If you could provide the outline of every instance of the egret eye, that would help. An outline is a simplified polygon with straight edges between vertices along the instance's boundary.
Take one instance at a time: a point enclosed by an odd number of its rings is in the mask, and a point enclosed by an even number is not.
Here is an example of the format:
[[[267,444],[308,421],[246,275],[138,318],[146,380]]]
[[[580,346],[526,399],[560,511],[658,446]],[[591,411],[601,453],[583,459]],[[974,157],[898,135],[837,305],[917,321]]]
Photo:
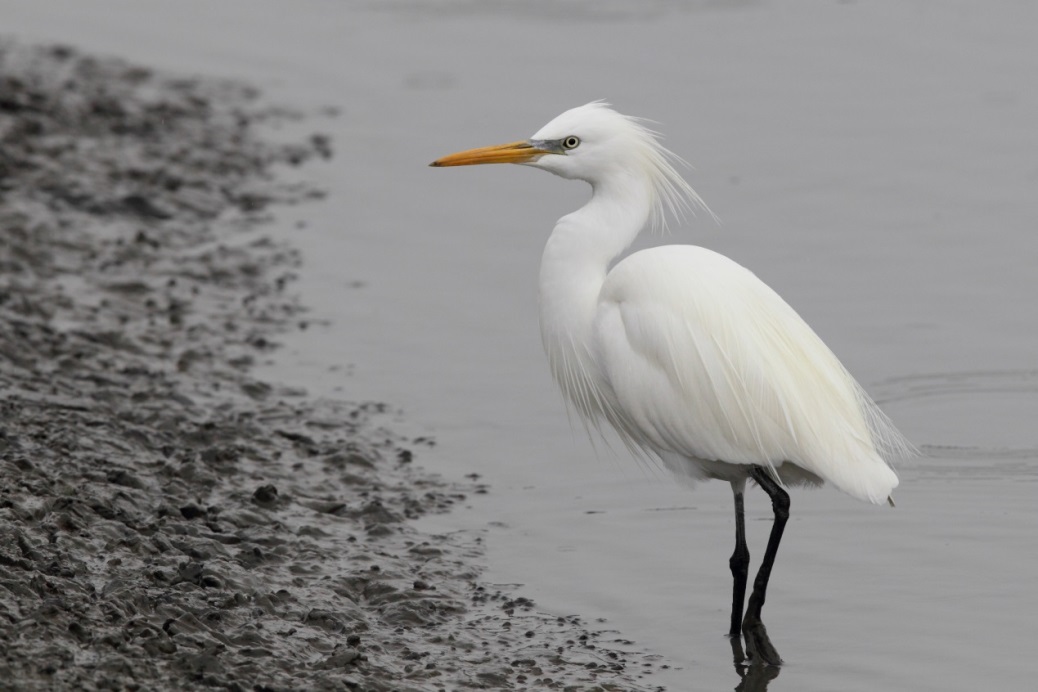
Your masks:
[[[568,136],[562,141],[562,145],[564,149],[569,150],[576,148],[580,143],[580,139],[575,136]]]

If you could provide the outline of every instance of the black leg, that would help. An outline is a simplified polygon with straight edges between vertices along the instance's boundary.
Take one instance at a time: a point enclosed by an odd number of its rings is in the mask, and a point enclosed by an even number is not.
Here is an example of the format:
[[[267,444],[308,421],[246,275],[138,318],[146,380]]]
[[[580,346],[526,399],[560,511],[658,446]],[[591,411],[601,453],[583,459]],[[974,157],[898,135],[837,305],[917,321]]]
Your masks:
[[[744,502],[744,484],[733,484],[736,526],[736,545],[729,562],[733,578],[733,600],[729,636],[734,639],[740,639],[750,554],[747,547],[745,533]]]
[[[763,560],[755,579],[753,589],[742,626],[748,652],[751,657],[764,663],[776,665],[781,664],[781,659],[769,639],[761,619],[761,611],[765,602],[768,583],[788,516],[790,503],[788,494],[772,479],[767,470],[759,466],[752,466],[749,474],[771,498],[774,514],[774,520],[767,547]]]

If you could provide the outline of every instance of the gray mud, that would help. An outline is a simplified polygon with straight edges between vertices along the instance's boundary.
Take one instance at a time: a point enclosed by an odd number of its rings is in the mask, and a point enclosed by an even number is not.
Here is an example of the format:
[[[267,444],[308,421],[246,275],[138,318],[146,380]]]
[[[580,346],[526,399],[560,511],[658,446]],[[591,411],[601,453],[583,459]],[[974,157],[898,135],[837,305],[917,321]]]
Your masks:
[[[518,594],[480,583],[481,541],[478,535],[424,536],[409,521],[425,513],[448,511],[485,487],[446,481],[416,467],[427,439],[404,439],[387,428],[384,406],[325,401],[249,376],[252,363],[267,356],[284,330],[305,328],[306,313],[290,291],[298,253],[261,235],[275,205],[297,204],[322,194],[310,185],[283,182],[311,158],[333,156],[331,141],[320,135],[287,144],[272,141],[277,124],[300,115],[262,105],[254,91],[237,83],[167,76],[113,59],[95,59],[66,47],[30,48],[6,42],[0,50],[0,689],[348,689],[359,690],[527,689],[646,690],[645,676],[663,663],[624,640],[568,617],[543,614]]]

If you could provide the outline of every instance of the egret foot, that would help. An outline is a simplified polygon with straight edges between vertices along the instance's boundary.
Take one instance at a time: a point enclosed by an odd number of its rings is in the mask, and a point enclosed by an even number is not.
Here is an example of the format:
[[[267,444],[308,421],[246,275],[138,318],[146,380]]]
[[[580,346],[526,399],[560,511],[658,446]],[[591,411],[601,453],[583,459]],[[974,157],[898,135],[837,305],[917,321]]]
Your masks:
[[[752,664],[759,665],[778,666],[782,665],[782,660],[776,649],[770,640],[763,622],[748,613],[742,624],[742,633],[745,640],[747,653]]]

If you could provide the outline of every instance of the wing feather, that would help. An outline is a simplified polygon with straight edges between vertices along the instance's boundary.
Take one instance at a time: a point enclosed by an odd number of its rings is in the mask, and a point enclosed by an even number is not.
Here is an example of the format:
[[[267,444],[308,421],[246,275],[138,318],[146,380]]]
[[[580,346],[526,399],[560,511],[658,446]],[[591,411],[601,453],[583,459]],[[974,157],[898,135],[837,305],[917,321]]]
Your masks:
[[[691,458],[740,464],[762,464],[774,469],[789,461],[861,499],[883,502],[898,481],[888,462],[912,449],[816,334],[779,296],[745,268],[712,251],[691,246],[672,246],[636,252],[615,266],[603,284],[594,326],[593,357],[608,388],[600,396],[606,416],[627,442],[658,453],[676,453]]]

